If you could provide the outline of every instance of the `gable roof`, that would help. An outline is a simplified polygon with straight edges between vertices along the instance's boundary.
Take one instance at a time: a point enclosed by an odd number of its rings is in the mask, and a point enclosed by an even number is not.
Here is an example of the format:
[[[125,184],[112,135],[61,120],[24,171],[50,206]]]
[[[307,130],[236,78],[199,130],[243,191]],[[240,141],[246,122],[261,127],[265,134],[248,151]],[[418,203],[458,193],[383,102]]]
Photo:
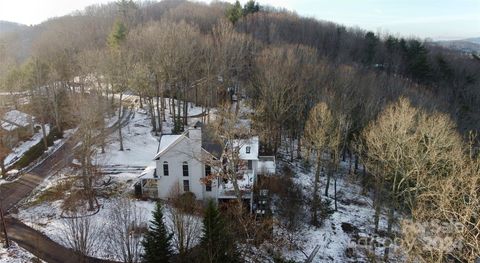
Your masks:
[[[206,151],[212,155],[217,158],[221,158],[220,157],[223,151],[223,147],[221,143],[217,140],[213,134],[213,131],[210,129],[202,129],[202,148]]]
[[[180,141],[181,141],[182,138],[186,138],[185,133],[184,133],[180,135],[162,135],[160,142],[159,150],[155,157],[153,158],[156,160],[162,155],[166,152],[172,147]]]

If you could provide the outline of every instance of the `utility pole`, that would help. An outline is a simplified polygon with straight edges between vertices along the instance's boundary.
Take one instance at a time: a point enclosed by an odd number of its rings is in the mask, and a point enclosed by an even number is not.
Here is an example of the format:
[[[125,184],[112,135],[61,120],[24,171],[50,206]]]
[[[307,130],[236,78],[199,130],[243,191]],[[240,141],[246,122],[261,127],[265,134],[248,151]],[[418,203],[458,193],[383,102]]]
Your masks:
[[[6,246],[7,248],[10,247],[10,242],[8,236],[7,230],[6,228],[6,224],[3,211],[1,199],[0,201],[0,215],[3,227],[4,237],[5,235]]]

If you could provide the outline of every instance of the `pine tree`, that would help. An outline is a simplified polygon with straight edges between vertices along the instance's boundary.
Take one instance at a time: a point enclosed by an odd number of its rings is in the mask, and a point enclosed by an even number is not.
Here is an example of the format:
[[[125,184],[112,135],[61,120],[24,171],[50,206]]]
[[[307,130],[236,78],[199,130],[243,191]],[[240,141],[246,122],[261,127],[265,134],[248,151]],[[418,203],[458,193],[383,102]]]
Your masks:
[[[238,262],[233,240],[229,232],[226,227],[224,220],[213,201],[210,200],[205,211],[203,226],[203,234],[200,245],[202,250],[202,258],[203,262],[213,263],[230,262]]]
[[[170,246],[170,242],[172,238],[172,234],[168,233],[163,221],[163,213],[161,204],[158,202],[155,209],[153,213],[153,219],[143,242],[143,245],[145,253],[143,256],[143,262],[148,263],[169,262],[172,252]]]
[[[239,1],[237,0],[233,6],[228,9],[227,8],[226,14],[227,18],[234,24],[243,16],[243,10],[241,5]]]

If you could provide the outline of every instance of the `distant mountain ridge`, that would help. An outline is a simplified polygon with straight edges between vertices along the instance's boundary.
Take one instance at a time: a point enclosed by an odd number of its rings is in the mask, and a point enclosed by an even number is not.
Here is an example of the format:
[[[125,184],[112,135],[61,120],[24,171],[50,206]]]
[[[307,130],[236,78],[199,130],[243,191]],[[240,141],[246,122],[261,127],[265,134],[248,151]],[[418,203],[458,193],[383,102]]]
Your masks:
[[[480,37],[476,37],[478,38],[473,38],[465,39],[465,41],[477,44],[480,44]]]
[[[459,40],[441,41],[436,41],[435,43],[443,47],[452,49],[466,53],[476,53],[480,54],[480,37],[476,38],[472,38]]]
[[[28,27],[27,25],[20,24],[18,23],[0,20],[0,35],[2,35],[8,33],[15,32],[24,29]]]

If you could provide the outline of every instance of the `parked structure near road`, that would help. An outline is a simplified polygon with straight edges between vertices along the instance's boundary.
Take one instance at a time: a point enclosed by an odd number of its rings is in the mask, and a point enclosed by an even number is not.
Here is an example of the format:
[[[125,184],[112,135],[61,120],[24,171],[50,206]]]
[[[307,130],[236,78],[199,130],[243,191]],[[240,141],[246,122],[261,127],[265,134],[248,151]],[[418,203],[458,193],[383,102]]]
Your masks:
[[[5,135],[2,139],[4,140],[3,143],[10,148],[12,148],[21,140],[26,139],[32,136],[34,132],[34,122],[35,118],[29,114],[16,110],[12,110],[3,114],[0,120],[0,127],[3,131]]]
[[[145,170],[140,177],[137,187],[145,197],[167,199],[172,196],[172,192],[179,189],[180,193],[190,192],[194,194],[197,200],[213,199],[218,201],[235,199],[236,197],[231,181],[213,175],[218,171],[218,167],[212,167],[209,158],[220,160],[223,150],[221,144],[214,142],[211,135],[207,132],[202,132],[202,125],[199,121],[195,126],[179,135],[165,135],[161,138],[159,150],[155,157],[156,165]],[[274,156],[259,156],[259,137],[251,138],[237,141],[239,158],[245,163],[245,168],[239,168],[237,181],[244,200],[250,203],[253,198],[253,188],[259,176],[264,175],[274,174],[276,168]]]

